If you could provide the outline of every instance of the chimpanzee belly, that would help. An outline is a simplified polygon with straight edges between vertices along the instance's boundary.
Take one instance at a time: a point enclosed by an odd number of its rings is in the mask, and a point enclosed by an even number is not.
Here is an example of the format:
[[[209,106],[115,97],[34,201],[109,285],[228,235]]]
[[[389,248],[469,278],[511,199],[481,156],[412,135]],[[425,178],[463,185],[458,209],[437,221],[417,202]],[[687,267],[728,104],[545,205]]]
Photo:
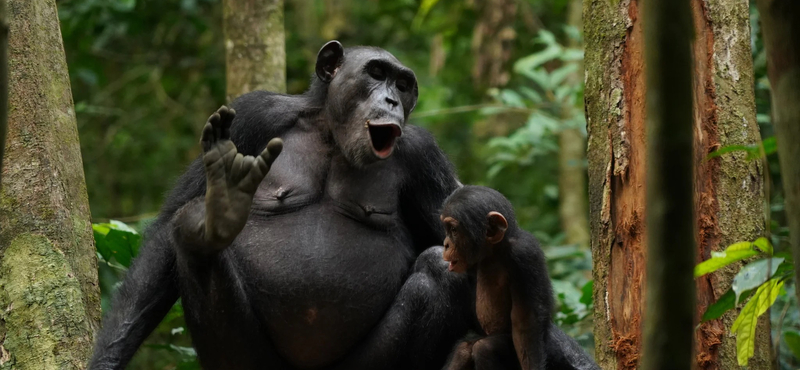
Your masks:
[[[278,352],[292,365],[302,368],[312,368],[331,363],[345,354],[375,326],[394,299],[403,283],[413,259],[412,245],[403,227],[389,225],[398,222],[393,215],[381,215],[384,228],[369,226],[345,210],[337,202],[324,200],[286,214],[273,215],[251,214],[248,224],[236,241],[231,254],[247,279],[244,283],[244,289],[256,316],[267,331]]]

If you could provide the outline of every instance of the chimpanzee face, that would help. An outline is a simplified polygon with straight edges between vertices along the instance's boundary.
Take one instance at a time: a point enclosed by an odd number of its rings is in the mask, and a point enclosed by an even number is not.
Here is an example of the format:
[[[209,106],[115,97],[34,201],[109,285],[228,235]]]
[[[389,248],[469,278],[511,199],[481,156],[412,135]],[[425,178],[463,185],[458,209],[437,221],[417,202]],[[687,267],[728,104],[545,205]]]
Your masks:
[[[333,138],[344,155],[351,164],[360,167],[391,156],[396,145],[396,140],[401,136],[407,119],[416,104],[418,93],[417,82],[413,71],[403,65],[391,54],[381,49],[362,47],[344,50],[338,42],[330,42],[323,47],[318,57],[317,70],[322,79],[329,78],[328,96],[326,110]]]
[[[443,259],[449,263],[448,270],[458,273],[463,273],[476,264],[479,260],[479,253],[481,246],[472,239],[469,233],[465,232],[463,225],[457,220],[450,216],[442,215],[440,218],[445,230],[445,234]]]

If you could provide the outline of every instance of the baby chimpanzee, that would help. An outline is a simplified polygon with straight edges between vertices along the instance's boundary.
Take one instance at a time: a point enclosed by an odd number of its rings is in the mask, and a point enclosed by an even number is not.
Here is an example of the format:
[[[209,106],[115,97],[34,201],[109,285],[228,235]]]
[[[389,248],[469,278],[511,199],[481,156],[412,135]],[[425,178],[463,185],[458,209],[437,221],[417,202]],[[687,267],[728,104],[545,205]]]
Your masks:
[[[517,226],[511,203],[501,194],[493,189],[479,186],[466,186],[457,190],[445,200],[441,216],[446,234],[443,257],[448,262],[450,271],[461,273],[476,268],[477,278],[476,309],[477,317],[486,336],[473,340],[465,340],[456,346],[445,368],[450,370],[461,369],[531,369],[544,370],[547,362],[545,341],[551,328],[554,300],[543,251],[534,237]]]

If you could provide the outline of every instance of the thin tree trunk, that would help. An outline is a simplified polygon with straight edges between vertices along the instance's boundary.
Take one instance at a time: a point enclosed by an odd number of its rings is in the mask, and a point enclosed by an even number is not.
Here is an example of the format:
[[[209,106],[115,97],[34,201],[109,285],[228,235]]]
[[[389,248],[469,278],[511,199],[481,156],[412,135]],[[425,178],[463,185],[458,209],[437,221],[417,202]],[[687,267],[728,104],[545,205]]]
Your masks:
[[[690,45],[693,39],[692,15],[689,0],[647,0],[643,9],[646,69],[646,129],[647,133],[646,180],[646,237],[647,245],[646,298],[642,370],[688,370],[692,367],[693,333],[693,316],[695,297],[693,274],[696,246],[693,207],[693,141],[692,52]]]
[[[73,104],[55,0],[8,0],[10,18],[9,63],[12,72],[9,82],[9,132],[0,197],[0,299],[2,325],[0,329],[0,368],[47,370],[52,369],[84,369],[91,352],[94,332],[100,320],[100,300],[97,279],[97,264]]]
[[[622,0],[617,2],[586,0],[584,6],[587,85],[585,91],[588,129],[589,195],[594,284],[596,358],[604,369],[635,369],[640,358],[646,251],[644,218],[645,212],[645,91],[642,20],[639,9],[642,0]],[[750,51],[748,4],[737,0],[691,0],[695,35],[693,46],[694,152],[694,182],[697,261],[708,259],[711,252],[719,250],[736,241],[752,240],[764,234],[762,166],[756,161],[746,161],[744,153],[735,153],[709,160],[704,159],[709,152],[728,145],[752,145],[761,141],[755,117],[752,63]],[[721,318],[701,325],[695,332],[695,366],[700,369],[737,369],[735,339],[727,333],[737,313],[735,309]],[[738,266],[732,266],[696,280],[696,318],[728,289]],[[763,316],[757,330],[756,353],[749,365],[750,370],[770,368],[769,323]]]
[[[776,135],[781,173],[785,197],[785,212],[788,223],[795,268],[795,281],[800,283],[800,161],[800,97],[800,2],[796,0],[758,0],[757,4],[759,9],[764,40],[767,53],[768,74],[772,91],[772,114]],[[798,300],[800,302],[800,289],[795,289]]]
[[[586,193],[586,171],[584,166],[586,146],[583,134],[580,129],[570,127],[559,131],[559,212],[561,224],[565,234],[567,244],[576,244],[583,248],[588,248],[590,239],[588,217]],[[582,0],[572,0],[569,5],[568,24],[579,29],[582,29]],[[577,72],[568,78],[571,83],[581,83],[583,80],[582,65]],[[570,47],[577,48],[582,46],[575,40],[570,40]]]
[[[0,0],[0,188],[2,185],[2,173],[5,142],[7,134],[8,102],[8,57],[7,53],[8,45],[8,36],[7,9],[5,0]]]
[[[256,90],[264,90],[282,93],[286,92],[286,69],[283,0],[224,0],[223,8],[226,60],[227,96],[228,102],[245,93]]]

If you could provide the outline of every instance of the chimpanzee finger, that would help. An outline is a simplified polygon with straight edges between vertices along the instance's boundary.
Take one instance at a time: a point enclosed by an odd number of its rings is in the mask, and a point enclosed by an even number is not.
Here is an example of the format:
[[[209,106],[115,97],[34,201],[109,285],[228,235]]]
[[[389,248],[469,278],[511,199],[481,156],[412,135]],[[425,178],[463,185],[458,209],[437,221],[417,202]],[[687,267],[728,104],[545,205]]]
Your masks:
[[[211,124],[207,122],[203,128],[200,142],[204,153],[210,150],[214,141],[213,132],[213,128]]]
[[[236,113],[232,108],[228,108],[227,112],[227,116],[222,116],[222,122],[221,139],[230,139],[230,128],[235,117]]]
[[[242,160],[241,161],[241,168],[239,173],[238,174],[238,180],[241,180],[247,177],[250,173],[253,167],[253,159],[255,159],[251,156],[243,156]]]
[[[244,159],[243,161],[244,156],[238,152],[235,157],[231,166],[229,174],[230,178],[233,182],[237,182],[243,178],[246,173],[243,173],[243,165]]]
[[[283,143],[282,139],[278,138],[273,138],[268,144],[264,151],[260,155],[268,166],[271,166],[274,161],[278,156],[281,152],[283,147]]]
[[[263,158],[259,157],[247,157],[252,158],[252,162],[250,164],[250,169],[246,176],[242,182],[243,190],[251,192],[255,190],[263,179],[265,177],[267,165],[265,164]]]

